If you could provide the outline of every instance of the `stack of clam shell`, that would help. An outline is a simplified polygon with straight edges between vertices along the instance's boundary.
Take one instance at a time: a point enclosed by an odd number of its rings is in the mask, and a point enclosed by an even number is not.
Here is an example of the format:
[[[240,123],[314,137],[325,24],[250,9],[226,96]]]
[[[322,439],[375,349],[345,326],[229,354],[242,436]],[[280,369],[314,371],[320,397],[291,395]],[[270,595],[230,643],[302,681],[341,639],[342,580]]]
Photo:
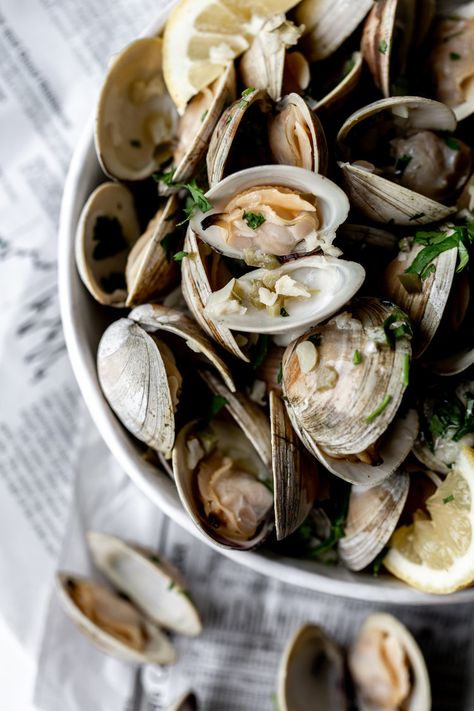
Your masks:
[[[135,40],[116,57],[106,77],[98,105],[95,140],[98,158],[109,181],[102,182],[85,203],[77,228],[76,263],[85,287],[100,304],[117,309],[98,346],[98,377],[106,399],[121,422],[174,480],[181,502],[202,535],[219,546],[245,550],[291,537],[330,499],[334,477],[348,483],[339,489],[349,493],[343,532],[335,541],[340,562],[356,572],[367,567],[385,550],[402,516],[411,518],[411,472],[422,465],[445,477],[461,446],[457,440],[444,445],[431,440],[426,412],[431,389],[439,376],[458,375],[474,364],[467,231],[474,211],[473,162],[469,143],[474,80],[473,19],[436,17],[433,3],[392,0],[356,0],[348,11],[346,2],[302,0],[290,13],[267,22],[246,51],[178,112],[168,91],[162,68],[162,39],[158,36]],[[445,69],[460,51],[464,61]],[[452,247],[436,248],[445,237]]]

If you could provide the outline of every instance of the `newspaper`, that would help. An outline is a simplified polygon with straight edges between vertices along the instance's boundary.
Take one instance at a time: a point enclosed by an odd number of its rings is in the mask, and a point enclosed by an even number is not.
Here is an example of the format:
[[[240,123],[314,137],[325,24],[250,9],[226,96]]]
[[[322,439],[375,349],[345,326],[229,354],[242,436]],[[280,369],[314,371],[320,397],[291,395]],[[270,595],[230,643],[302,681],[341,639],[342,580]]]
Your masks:
[[[96,100],[103,73],[110,56],[146,27],[166,4],[157,0],[5,0],[0,7],[0,297],[0,533],[3,543],[0,555],[0,615],[36,665],[35,706],[46,711],[151,711],[164,708],[185,689],[194,688],[205,711],[264,711],[273,709],[279,660],[287,639],[302,622],[321,622],[342,645],[351,642],[363,617],[378,607],[318,595],[268,579],[241,567],[214,552],[166,519],[131,483],[106,450],[86,412],[68,363],[59,315],[56,288],[56,236],[62,185],[74,146]],[[102,655],[75,628],[58,607],[54,591],[54,574],[59,568],[86,574],[92,571],[84,540],[85,531],[96,529],[110,532],[153,547],[181,568],[203,617],[205,631],[198,639],[175,638],[179,659],[177,666],[135,668]],[[428,659],[436,711],[473,711],[474,685],[472,674],[474,623],[470,605],[453,608],[397,609],[396,614],[412,629]]]

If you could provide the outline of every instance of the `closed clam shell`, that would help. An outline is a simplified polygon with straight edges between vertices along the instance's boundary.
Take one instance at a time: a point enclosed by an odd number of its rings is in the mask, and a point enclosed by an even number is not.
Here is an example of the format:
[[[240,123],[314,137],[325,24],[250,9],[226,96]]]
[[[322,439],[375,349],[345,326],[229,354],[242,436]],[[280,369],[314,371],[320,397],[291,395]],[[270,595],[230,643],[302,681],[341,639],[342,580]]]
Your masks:
[[[297,630],[286,646],[280,665],[278,675],[278,708],[282,711],[307,711],[310,707],[334,711],[348,711],[348,701],[345,688],[345,672],[342,652],[336,644],[321,627],[313,624],[306,624]]]
[[[100,341],[97,356],[98,377],[104,395],[117,416],[130,433],[149,446],[164,453],[171,451],[174,439],[174,408],[164,361],[156,342],[149,334],[136,323],[128,319],[118,319],[107,328]]]
[[[83,581],[90,582],[79,576],[63,572],[59,572],[56,577],[56,589],[60,603],[68,617],[74,622],[81,632],[93,642],[101,651],[125,661],[143,664],[152,664],[167,665],[176,663],[176,653],[167,636],[160,630],[158,626],[150,621],[144,616],[140,616],[141,625],[146,635],[146,641],[143,650],[133,648],[103,629],[81,610],[71,595],[71,589]],[[96,584],[103,588],[103,584]],[[119,603],[121,599],[117,596]]]
[[[127,297],[127,292],[125,280],[125,272],[128,255],[140,236],[140,229],[134,206],[133,194],[124,186],[116,183],[107,182],[99,186],[89,197],[81,212],[76,232],[75,245],[76,264],[83,283],[94,298],[102,304],[109,306],[124,307]]]
[[[431,694],[429,676],[421,650],[413,637],[404,625],[391,615],[386,613],[375,613],[366,618],[354,644],[349,652],[348,661],[357,694],[358,707],[363,711],[377,711],[382,708],[375,699],[386,686],[388,678],[393,685],[397,682],[397,677],[407,675],[408,695],[397,707],[412,711],[431,711]],[[377,640],[380,645],[387,644],[386,648],[379,651],[380,659],[375,658]],[[385,673],[380,675],[377,668],[377,663],[386,668]],[[395,655],[395,645],[404,657],[401,659]]]
[[[237,358],[249,363],[249,358],[237,341],[237,334],[235,335],[225,326],[216,322],[207,315],[205,311],[206,304],[212,292],[212,276],[209,271],[206,261],[205,250],[209,249],[198,239],[192,230],[188,229],[184,245],[184,250],[193,255],[191,259],[184,259],[182,263],[182,292],[187,305],[200,327],[217,343]]]
[[[132,310],[129,315],[130,319],[137,322],[143,328],[149,332],[156,333],[161,330],[168,332],[185,340],[189,348],[193,351],[202,354],[206,360],[214,366],[230,390],[235,392],[235,386],[230,369],[221,357],[213,343],[200,329],[197,324],[180,311],[157,304],[145,304]]]
[[[295,16],[297,21],[305,25],[305,34],[302,41],[302,45],[306,54],[311,62],[324,59],[334,53],[342,44],[357,28],[374,4],[373,0],[304,0],[296,7]]]
[[[344,192],[334,183],[324,176],[299,167],[283,165],[266,165],[247,169],[230,175],[208,191],[205,195],[213,207],[207,212],[196,211],[190,221],[190,226],[197,236],[218,252],[238,260],[243,257],[242,250],[211,236],[208,230],[208,226],[214,216],[222,212],[230,200],[243,191],[262,186],[270,187],[275,186],[287,188],[300,194],[311,197],[315,202],[319,225],[317,231],[317,240],[323,250],[330,248],[338,227],[346,220],[349,210],[349,202]],[[296,253],[301,257],[304,253],[304,247],[296,246]]]
[[[264,519],[250,538],[228,534],[222,527],[222,522],[213,521],[206,516],[202,500],[200,501],[197,477],[197,466],[201,460],[195,458],[195,448],[190,444],[202,435],[203,422],[195,420],[184,426],[178,434],[172,455],[174,477],[181,502],[195,525],[205,539],[222,547],[240,550],[251,550],[261,545],[271,532],[273,525],[273,506],[269,509]],[[251,444],[248,432],[215,416],[210,425],[218,451],[238,463],[239,468],[245,467],[242,471],[251,472],[261,484],[271,480],[271,474],[262,461],[260,455]],[[227,508],[231,503],[227,502]]]
[[[382,550],[389,540],[398,522],[407,497],[409,486],[409,476],[404,470],[398,470],[380,484],[374,487],[360,486],[353,486],[350,494],[348,511],[346,521],[344,526],[345,534],[338,544],[338,554],[343,563],[351,570],[359,571],[369,565]]]
[[[191,600],[179,573],[169,564],[151,550],[130,544],[112,535],[96,532],[88,532],[87,537],[89,546],[95,565],[118,590],[128,596],[138,608],[144,612],[149,619],[162,627],[184,635],[194,636],[200,634],[202,626],[198,612]]]
[[[422,281],[421,292],[409,293],[402,284],[399,278],[412,263],[419,252],[423,249],[422,245],[414,244],[408,252],[400,251],[398,255],[389,265],[385,273],[384,283],[386,295],[394,302],[398,304],[409,317],[414,329],[413,349],[415,357],[420,357],[429,346],[440,324],[451,289],[457,261],[457,250],[453,249],[442,252],[436,259],[436,268],[435,272]]]
[[[178,209],[178,202],[175,197],[171,197],[150,222],[146,230],[137,241],[129,254],[126,267],[127,297],[126,305],[130,307],[134,305],[148,302],[170,291],[177,280],[178,272],[178,264],[169,258],[161,243],[164,238],[175,229],[175,222],[172,217]]]
[[[332,457],[343,458],[363,452],[373,445],[387,429],[399,408],[406,386],[404,371],[412,353],[408,338],[396,338],[393,348],[384,342],[384,323],[394,312],[394,304],[367,297],[352,300],[349,313],[337,316],[327,323],[313,328],[286,349],[283,359],[283,389],[289,414],[295,427],[310,451],[315,452],[312,443]],[[311,370],[303,373],[298,355],[299,344],[316,338],[318,357]],[[354,355],[356,351],[360,354],[360,362],[354,365]]]
[[[162,61],[162,40],[156,37],[145,37],[133,42],[114,58],[103,85],[97,110],[95,140],[97,155],[105,173],[121,180],[140,180],[148,177],[164,163],[171,155],[177,120],[177,113],[173,103],[165,88],[161,71]]]

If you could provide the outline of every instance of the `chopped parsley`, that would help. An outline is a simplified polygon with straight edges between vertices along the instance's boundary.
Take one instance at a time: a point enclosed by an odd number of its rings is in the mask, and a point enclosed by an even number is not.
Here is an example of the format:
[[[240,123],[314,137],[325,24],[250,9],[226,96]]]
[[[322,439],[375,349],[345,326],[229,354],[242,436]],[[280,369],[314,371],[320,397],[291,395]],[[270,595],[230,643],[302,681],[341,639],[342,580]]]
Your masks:
[[[111,217],[104,215],[99,215],[94,224],[92,238],[95,243],[92,255],[93,259],[98,261],[112,257],[127,249],[129,245],[125,239],[120,221],[115,216]]]
[[[382,39],[379,44],[378,49],[379,52],[385,55],[388,49],[388,44],[386,40],[384,39]]]
[[[393,399],[392,395],[387,394],[379,405],[368,415],[366,419],[366,423],[370,424],[372,422],[382,413]]]
[[[412,160],[412,155],[404,154],[398,158],[395,163],[395,171],[396,175],[402,177],[407,167]]]
[[[209,211],[213,206],[206,197],[202,188],[199,187],[194,177],[189,183],[174,182],[174,178],[175,168],[163,173],[154,173],[152,176],[157,183],[163,182],[165,185],[179,189],[186,189],[189,194],[186,200],[186,205],[184,210],[186,218],[176,226],[180,226],[189,220],[197,209],[203,212]]]
[[[341,503],[339,510],[331,521],[331,525],[329,534],[327,538],[317,545],[312,547],[310,550],[311,557],[318,557],[318,556],[334,549],[337,545],[340,539],[345,536],[345,525],[347,517],[347,513],[349,504],[349,488],[347,495]]]
[[[285,317],[289,317],[290,315],[284,307],[281,307],[280,312],[280,316]]]
[[[173,255],[173,260],[176,261],[182,261],[185,257],[189,256],[189,253],[186,251],[179,251]]]
[[[451,60],[456,61],[461,59],[461,55],[459,53],[455,52],[450,52],[450,56],[449,54]]]
[[[453,494],[451,494],[444,498],[443,499],[443,504],[446,504],[451,502],[454,501],[455,498]]]
[[[259,337],[255,347],[255,353],[252,364],[253,369],[257,369],[264,361],[267,356],[268,350],[268,334],[261,334]]]
[[[359,365],[362,361],[362,355],[360,351],[359,350],[355,350],[353,356],[352,361],[354,365]]]
[[[172,580],[170,580],[167,587],[167,590],[172,590],[175,586],[176,585],[174,581]]]
[[[388,552],[389,548],[388,546],[384,546],[377,556],[375,558],[372,563],[372,574],[376,577],[378,577],[383,561],[386,556]]]
[[[226,398],[222,396],[218,395],[214,395],[211,401],[208,418],[210,420],[217,416],[224,406],[228,404],[228,402]]]
[[[246,222],[249,227],[253,230],[255,230],[262,225],[265,221],[265,217],[261,213],[257,213],[248,211],[243,211],[243,218]]]
[[[201,118],[201,122],[203,122],[208,114],[208,110],[206,110],[202,113]]]
[[[423,249],[419,252],[412,263],[399,278],[401,282],[409,292],[421,291],[422,281],[434,272],[435,266],[432,262],[443,252],[454,248],[458,248],[459,261],[456,271],[460,272],[466,267],[469,261],[469,248],[474,242],[474,221],[470,221],[463,225],[455,226],[449,232],[427,231],[421,231],[417,232],[414,239],[415,243],[424,245]],[[413,275],[407,280],[405,275]]]
[[[408,317],[400,308],[394,308],[391,314],[383,321],[383,328],[387,342],[393,350],[394,346],[395,348],[396,340],[400,338],[411,338],[413,334],[412,328]]]
[[[403,372],[403,384],[406,386],[410,385],[409,384],[410,366],[410,357],[408,353],[404,353]]]
[[[447,390],[434,402],[433,413],[428,423],[429,434],[432,446],[434,438],[444,438],[451,429],[451,439],[456,442],[459,441],[466,435],[474,432],[474,392],[466,394],[466,405],[458,397]]]
[[[245,108],[248,103],[247,97],[255,91],[255,89],[256,88],[250,87],[241,92],[241,99],[238,105],[238,108]]]
[[[163,172],[156,172],[152,174],[153,180],[158,183],[162,182],[168,186],[174,186],[174,181],[173,183],[174,176],[176,169],[172,167],[170,170]]]
[[[277,384],[280,385],[282,384],[283,377],[282,364],[280,363],[279,369],[277,375]]]

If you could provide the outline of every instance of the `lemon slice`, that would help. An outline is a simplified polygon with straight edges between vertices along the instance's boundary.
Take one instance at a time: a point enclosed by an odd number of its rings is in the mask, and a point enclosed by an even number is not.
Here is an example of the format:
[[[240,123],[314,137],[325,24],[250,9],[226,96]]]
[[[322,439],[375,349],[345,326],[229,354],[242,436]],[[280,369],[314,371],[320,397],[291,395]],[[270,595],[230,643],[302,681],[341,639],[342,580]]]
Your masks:
[[[180,0],[171,13],[165,28],[163,40],[163,68],[166,85],[180,113],[183,113],[189,99],[221,75],[226,65],[248,48],[254,36],[259,32],[266,20],[277,14],[284,13],[297,4],[298,0]]]
[[[418,510],[414,515],[412,524],[398,528],[391,539],[389,552],[384,560],[385,567],[394,575],[421,591],[442,594],[453,592],[474,582],[474,449],[464,447],[455,465],[435,493],[425,502],[428,513]]]

